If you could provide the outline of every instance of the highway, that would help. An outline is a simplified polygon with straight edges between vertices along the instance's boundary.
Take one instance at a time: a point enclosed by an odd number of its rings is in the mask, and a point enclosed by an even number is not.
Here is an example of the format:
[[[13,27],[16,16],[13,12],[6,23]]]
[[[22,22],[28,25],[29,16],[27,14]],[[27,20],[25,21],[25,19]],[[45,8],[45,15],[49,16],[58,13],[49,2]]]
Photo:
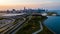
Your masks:
[[[20,26],[16,28],[16,31],[15,29],[12,33],[12,31],[9,33],[7,34],[16,34],[16,32],[20,30],[23,26],[25,23],[24,21]],[[32,19],[31,18],[33,16],[29,16],[26,18],[30,18],[26,21],[27,22]],[[26,19],[25,18],[25,20],[26,20]]]
[[[13,31],[19,27],[25,20],[25,17],[24,20],[20,21],[19,19],[19,22],[16,24],[15,25],[11,24],[6,25],[4,30],[1,32],[0,33],[2,34],[9,33]],[[3,26],[2,30],[4,28]]]
[[[23,20],[21,23],[20,21],[18,25],[15,26],[17,27],[15,27],[11,30],[8,32],[6,33],[9,34],[16,33],[14,31],[18,32],[16,31],[18,30],[16,29],[21,28],[21,24],[25,23],[24,22]]]
[[[30,18],[28,20],[26,18],[22,17],[24,20],[21,21],[20,20],[14,26],[13,23],[15,20],[11,18],[13,20],[12,23],[7,24],[5,26],[1,27],[1,31],[0,34],[13,34],[15,33],[24,26],[23,25],[25,23],[25,21],[28,22],[31,19],[31,16],[28,16],[27,18]],[[27,20],[27,21],[26,21]]]
[[[12,21],[4,25],[5,24],[1,25],[0,29],[0,33],[4,31],[10,27],[15,20],[13,19]]]
[[[7,20],[10,21],[8,23],[6,22],[5,24],[1,24],[0,27],[0,29],[3,28],[8,25],[14,22],[15,20],[16,19]],[[6,19],[5,18],[5,20],[6,20]],[[3,22],[4,22],[4,21],[3,20]]]

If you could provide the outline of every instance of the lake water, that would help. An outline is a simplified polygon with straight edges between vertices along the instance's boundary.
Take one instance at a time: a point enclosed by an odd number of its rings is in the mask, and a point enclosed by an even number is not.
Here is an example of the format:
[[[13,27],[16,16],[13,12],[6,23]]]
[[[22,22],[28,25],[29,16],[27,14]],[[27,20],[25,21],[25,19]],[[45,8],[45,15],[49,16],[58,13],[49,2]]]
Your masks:
[[[48,16],[48,19],[44,21],[44,24],[53,31],[57,33],[55,34],[60,34],[60,16]]]

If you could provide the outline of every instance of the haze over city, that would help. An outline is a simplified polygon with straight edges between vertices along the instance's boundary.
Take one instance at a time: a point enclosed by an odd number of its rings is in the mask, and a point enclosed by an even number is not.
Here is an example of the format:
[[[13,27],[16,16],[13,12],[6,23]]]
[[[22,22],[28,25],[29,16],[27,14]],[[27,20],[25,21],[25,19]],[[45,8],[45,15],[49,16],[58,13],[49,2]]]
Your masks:
[[[41,8],[50,9],[54,10],[53,9],[59,10],[60,9],[60,5],[58,4],[60,4],[60,0],[0,0],[0,10],[13,9],[13,8],[16,9],[22,9],[23,7],[30,8]]]
[[[60,0],[0,0],[0,34],[60,34]]]

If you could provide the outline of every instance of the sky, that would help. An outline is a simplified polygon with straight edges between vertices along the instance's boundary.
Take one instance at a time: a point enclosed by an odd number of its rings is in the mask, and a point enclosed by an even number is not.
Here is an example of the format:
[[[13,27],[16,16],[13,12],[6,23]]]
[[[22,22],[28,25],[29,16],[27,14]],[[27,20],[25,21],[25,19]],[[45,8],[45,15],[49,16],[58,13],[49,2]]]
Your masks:
[[[59,10],[60,10],[60,0],[0,0],[0,10],[10,9],[14,9],[12,8],[17,9],[22,9],[23,7],[30,8],[42,8],[54,10],[54,9]]]

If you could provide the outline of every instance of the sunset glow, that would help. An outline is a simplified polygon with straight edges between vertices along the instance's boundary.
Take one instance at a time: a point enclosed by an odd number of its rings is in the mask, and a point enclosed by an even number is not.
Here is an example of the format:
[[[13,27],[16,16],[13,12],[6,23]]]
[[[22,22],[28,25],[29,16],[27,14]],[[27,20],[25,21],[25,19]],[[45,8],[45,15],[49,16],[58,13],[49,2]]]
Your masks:
[[[31,8],[47,8],[51,9],[51,8],[55,9],[54,8],[60,9],[57,7],[60,7],[59,3],[60,5],[60,0],[56,1],[58,0],[0,0],[0,9],[13,9],[11,8],[19,9],[24,7]],[[54,6],[55,7],[53,7],[53,6]]]

